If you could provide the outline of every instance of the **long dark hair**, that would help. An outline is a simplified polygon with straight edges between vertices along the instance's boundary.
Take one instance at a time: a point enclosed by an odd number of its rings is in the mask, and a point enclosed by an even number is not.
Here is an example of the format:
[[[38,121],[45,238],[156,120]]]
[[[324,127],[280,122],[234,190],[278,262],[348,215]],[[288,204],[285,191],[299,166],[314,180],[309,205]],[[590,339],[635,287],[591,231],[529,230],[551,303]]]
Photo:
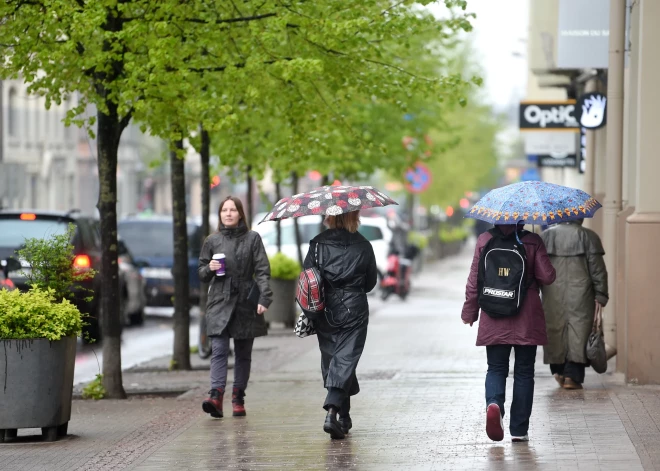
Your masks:
[[[223,200],[219,206],[218,213],[218,225],[217,230],[220,231],[224,227],[221,218],[221,214],[224,204],[229,201],[233,201],[236,207],[238,212],[241,219],[246,225],[249,230],[249,224],[246,219],[242,201],[238,197],[229,196]],[[240,226],[240,220],[239,223]]]

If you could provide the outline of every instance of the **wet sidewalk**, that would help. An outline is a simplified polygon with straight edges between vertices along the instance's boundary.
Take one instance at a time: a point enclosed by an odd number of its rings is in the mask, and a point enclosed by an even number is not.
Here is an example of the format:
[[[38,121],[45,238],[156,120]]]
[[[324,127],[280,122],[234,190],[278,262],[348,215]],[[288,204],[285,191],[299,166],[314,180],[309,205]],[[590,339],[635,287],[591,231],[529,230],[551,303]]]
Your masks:
[[[51,444],[20,443],[0,445],[1,469],[126,469],[145,470],[276,469],[445,470],[511,469],[528,470],[660,470],[660,389],[625,386],[616,375],[588,373],[584,391],[560,390],[539,357],[534,408],[528,444],[512,444],[507,432],[504,442],[492,443],[484,432],[485,407],[483,392],[486,365],[485,349],[474,347],[477,330],[463,325],[459,317],[470,257],[468,252],[430,267],[415,282],[415,292],[405,303],[393,298],[378,307],[371,319],[366,347],[358,371],[362,392],[352,400],[353,429],[346,440],[333,441],[322,431],[324,391],[320,376],[320,355],[314,338],[298,339],[292,335],[257,339],[252,376],[246,399],[247,417],[213,420],[201,412],[200,402],[207,388],[202,386],[177,398],[134,398],[128,401],[75,401],[69,439]],[[202,383],[206,371],[189,373]]]

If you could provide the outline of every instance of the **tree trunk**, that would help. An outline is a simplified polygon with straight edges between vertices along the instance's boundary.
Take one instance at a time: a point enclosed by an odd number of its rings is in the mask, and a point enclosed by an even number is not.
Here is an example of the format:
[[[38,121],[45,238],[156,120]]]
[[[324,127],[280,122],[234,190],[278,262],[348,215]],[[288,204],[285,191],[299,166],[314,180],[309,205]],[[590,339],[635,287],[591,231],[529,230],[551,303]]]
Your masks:
[[[200,149],[201,169],[202,199],[202,244],[211,231],[209,218],[210,214],[210,183],[211,179],[210,172],[210,140],[208,132],[200,125],[201,133],[201,145]],[[200,286],[200,304],[199,302],[200,315],[204,315],[208,297],[208,284],[201,281]]]
[[[189,337],[190,323],[189,309],[190,305],[187,227],[185,175],[184,157],[173,150],[170,152],[173,219],[174,262],[173,266],[174,288],[174,334],[173,355],[170,369],[185,370],[191,370],[190,355],[190,341]],[[183,141],[179,140],[174,143],[177,150],[183,150]]]
[[[281,252],[282,244],[282,239],[281,222],[279,219],[276,223],[276,239],[277,249],[278,253]],[[281,183],[278,181],[275,186],[276,194],[276,203],[280,201],[281,197]]]
[[[295,238],[297,249],[298,259],[301,266],[302,266],[304,261],[301,248],[301,244],[302,242],[299,228],[298,219],[293,217]],[[298,194],[298,176],[296,172],[292,172],[292,190],[294,195]]]
[[[251,174],[252,167],[248,164],[246,173],[247,181],[247,199],[246,216],[248,220],[246,222],[248,227],[251,227],[252,222],[253,218],[253,200],[254,202],[253,194],[254,190],[253,185],[253,180]]]
[[[102,361],[103,385],[106,391],[106,397],[110,399],[126,399],[126,394],[123,385],[121,365],[121,323],[119,307],[120,297],[117,246],[117,170],[118,150],[121,134],[125,125],[119,118],[116,105],[107,101],[108,114],[97,111],[97,158],[99,182],[99,197],[97,205],[100,216],[101,243],[103,248],[100,272],[102,289],[100,303],[100,324],[103,337],[102,346],[103,356]]]

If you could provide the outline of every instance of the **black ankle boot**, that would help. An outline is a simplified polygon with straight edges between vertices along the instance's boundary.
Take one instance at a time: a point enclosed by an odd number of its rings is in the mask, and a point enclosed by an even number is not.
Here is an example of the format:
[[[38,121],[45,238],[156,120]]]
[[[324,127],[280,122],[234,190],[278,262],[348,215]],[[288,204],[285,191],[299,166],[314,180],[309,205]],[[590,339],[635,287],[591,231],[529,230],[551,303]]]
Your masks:
[[[338,423],[339,423],[343,433],[348,434],[350,429],[352,428],[352,421],[350,415],[345,415],[347,416],[340,416],[338,419]]]
[[[331,407],[329,409],[324,423],[323,430],[330,435],[332,439],[344,439],[345,435],[340,424],[337,419],[337,409]]]

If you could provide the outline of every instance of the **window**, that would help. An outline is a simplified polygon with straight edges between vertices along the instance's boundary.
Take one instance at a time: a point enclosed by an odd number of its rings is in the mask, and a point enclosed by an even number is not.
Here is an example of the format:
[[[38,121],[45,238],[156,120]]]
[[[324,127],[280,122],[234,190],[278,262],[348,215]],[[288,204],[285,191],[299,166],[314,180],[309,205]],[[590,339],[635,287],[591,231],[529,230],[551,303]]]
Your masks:
[[[9,136],[13,137],[17,137],[18,133],[17,98],[17,90],[13,87],[9,89],[8,98],[8,132]]]
[[[384,238],[381,230],[379,227],[366,225],[361,225],[359,228],[359,232],[370,242],[377,240],[381,240]]]

